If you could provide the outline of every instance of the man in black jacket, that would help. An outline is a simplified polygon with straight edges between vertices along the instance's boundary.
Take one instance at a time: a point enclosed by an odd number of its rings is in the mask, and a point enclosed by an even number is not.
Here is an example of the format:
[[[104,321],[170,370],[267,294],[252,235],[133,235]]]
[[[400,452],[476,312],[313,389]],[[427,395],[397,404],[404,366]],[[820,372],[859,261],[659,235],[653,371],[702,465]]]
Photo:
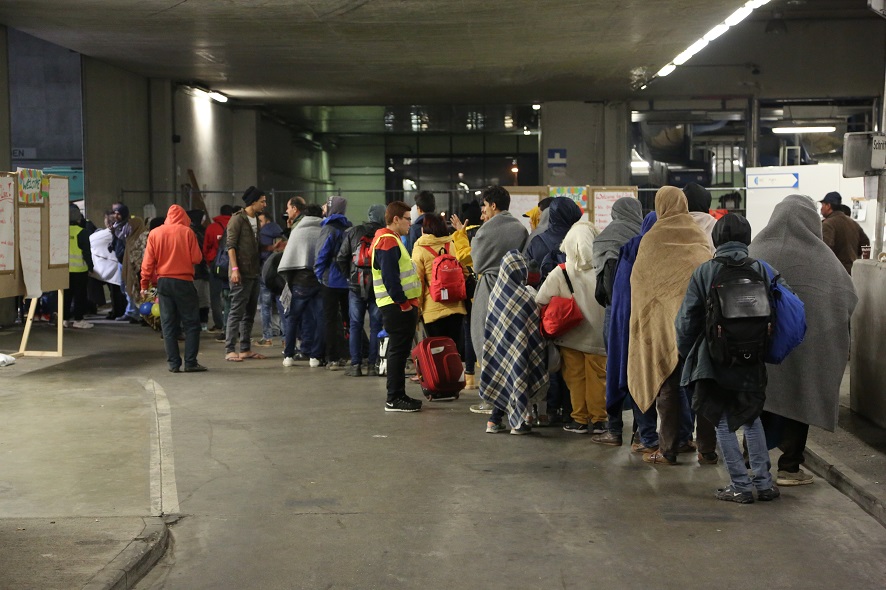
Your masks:
[[[376,304],[372,282],[371,269],[371,242],[376,232],[384,226],[385,205],[376,204],[369,207],[367,223],[349,228],[345,233],[336,260],[342,274],[349,277],[349,317],[350,321],[349,346],[351,362],[345,373],[346,376],[356,377],[363,376],[361,364],[363,358],[368,357],[368,376],[378,376],[378,333],[382,330],[383,324],[381,314]],[[370,321],[370,332],[368,342],[368,353],[364,350],[365,338],[363,330],[365,314],[368,310]]]

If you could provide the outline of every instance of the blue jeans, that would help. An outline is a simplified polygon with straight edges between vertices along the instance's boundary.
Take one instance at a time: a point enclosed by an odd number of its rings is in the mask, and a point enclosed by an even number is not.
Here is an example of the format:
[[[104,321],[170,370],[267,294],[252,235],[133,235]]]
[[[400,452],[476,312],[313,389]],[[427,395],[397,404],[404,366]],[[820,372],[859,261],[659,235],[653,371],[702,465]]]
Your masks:
[[[637,427],[637,432],[640,442],[648,448],[655,448],[659,446],[659,436],[657,431],[658,425],[658,417],[655,403],[643,414],[629,396],[625,398],[625,404],[630,403],[633,413],[634,421]]]
[[[284,313],[283,308],[279,297],[274,295],[265,285],[262,280],[260,283],[260,294],[259,299],[260,303],[262,326],[262,339],[269,340],[280,333],[274,334],[274,328],[280,326],[274,326],[273,317],[273,309],[276,304],[278,312],[278,317],[283,319]]]
[[[755,488],[759,491],[771,489],[773,485],[772,477],[770,471],[771,465],[764,432],[760,418],[755,418],[753,422],[743,425],[745,442],[746,440],[753,479],[749,477],[741,449],[738,442],[736,434],[730,431],[727,420],[729,415],[724,412],[716,429],[716,434],[733,487],[737,492],[750,492]]]
[[[324,333],[321,327],[323,323],[323,305],[319,286],[313,287],[301,287],[290,285],[292,296],[290,306],[284,317],[284,336],[285,342],[284,357],[293,357],[295,353],[296,334],[298,330],[301,341],[301,351],[311,358],[323,359],[325,347]]]
[[[351,365],[360,365],[364,356],[367,356],[370,366],[375,365],[378,359],[378,333],[382,330],[383,324],[382,316],[374,297],[367,299],[360,297],[357,293],[350,291],[348,296],[350,324],[349,329],[349,349],[351,361]],[[367,351],[362,351],[364,318],[367,310],[369,314],[369,346],[368,355],[363,354]]]

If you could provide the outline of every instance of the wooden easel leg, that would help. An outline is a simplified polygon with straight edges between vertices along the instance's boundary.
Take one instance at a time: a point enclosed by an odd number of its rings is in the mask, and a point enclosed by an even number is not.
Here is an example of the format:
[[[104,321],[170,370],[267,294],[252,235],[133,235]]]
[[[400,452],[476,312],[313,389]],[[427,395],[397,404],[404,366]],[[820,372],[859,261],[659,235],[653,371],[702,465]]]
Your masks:
[[[64,290],[57,290],[57,299],[58,303],[57,308],[57,352],[59,357],[63,356],[63,310],[63,296]]]
[[[25,326],[19,351],[19,354],[24,354],[26,350],[31,328],[37,305],[37,298],[31,298],[30,304]]]

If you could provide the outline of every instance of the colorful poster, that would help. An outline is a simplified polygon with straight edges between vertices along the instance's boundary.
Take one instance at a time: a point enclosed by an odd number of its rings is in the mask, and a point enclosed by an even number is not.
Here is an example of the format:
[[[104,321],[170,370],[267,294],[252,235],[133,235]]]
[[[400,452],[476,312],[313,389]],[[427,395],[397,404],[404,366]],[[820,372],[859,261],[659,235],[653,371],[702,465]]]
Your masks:
[[[67,177],[44,177],[48,184],[49,222],[49,267],[68,266],[69,262],[69,220],[70,216],[69,209],[69,181]]]
[[[549,197],[567,197],[572,198],[581,209],[583,214],[587,212],[588,206],[589,190],[589,186],[551,186],[549,192]]]
[[[15,178],[11,176],[0,177],[0,273],[7,273],[14,272],[16,266],[15,255],[15,237],[16,233],[15,222]]]
[[[48,195],[48,183],[44,186],[42,170],[17,168],[18,184],[18,199],[19,203],[30,204],[43,204]]]

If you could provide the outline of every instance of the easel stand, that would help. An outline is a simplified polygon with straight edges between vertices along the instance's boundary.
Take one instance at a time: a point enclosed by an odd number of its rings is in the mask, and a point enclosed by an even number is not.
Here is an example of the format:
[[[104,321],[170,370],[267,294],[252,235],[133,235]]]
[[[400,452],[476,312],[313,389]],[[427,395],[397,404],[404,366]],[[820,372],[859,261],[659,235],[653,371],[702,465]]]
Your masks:
[[[57,290],[57,297],[59,314],[57,313],[57,351],[28,351],[27,346],[35,313],[37,304],[37,298],[32,298],[30,304],[20,347],[18,352],[10,355],[17,358],[24,357],[63,357],[63,314],[61,313],[64,290]]]

